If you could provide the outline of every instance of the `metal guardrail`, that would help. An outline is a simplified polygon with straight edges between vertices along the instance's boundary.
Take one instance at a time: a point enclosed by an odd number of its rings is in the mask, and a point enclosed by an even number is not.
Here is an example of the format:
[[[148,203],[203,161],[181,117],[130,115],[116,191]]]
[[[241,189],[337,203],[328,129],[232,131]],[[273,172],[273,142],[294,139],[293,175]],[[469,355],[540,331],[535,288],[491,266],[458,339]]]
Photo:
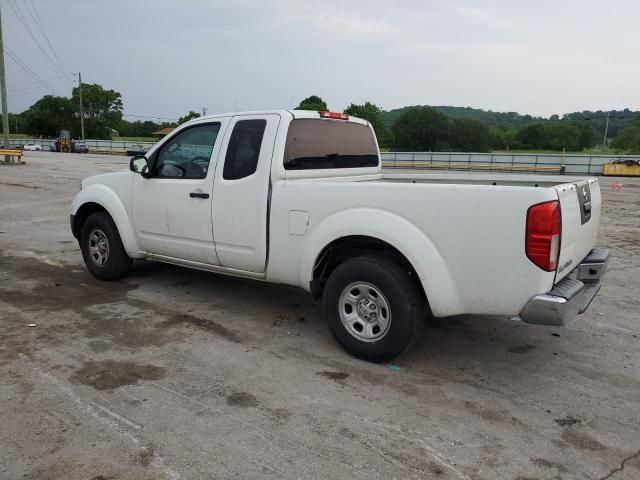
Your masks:
[[[626,155],[547,154],[523,153],[423,152],[381,152],[384,168],[406,168],[442,170],[511,172],[531,172],[547,174],[581,174],[602,175],[602,165],[629,160],[640,161],[640,156]],[[141,146],[146,149],[151,148],[156,142],[145,142],[110,140],[89,140],[83,141],[93,153],[103,153],[126,154],[127,150]],[[55,145],[55,139],[41,139],[25,138],[23,139],[11,139],[10,144],[14,147],[29,143],[41,144],[45,151]]]
[[[100,153],[126,154],[126,151],[141,146],[146,149],[151,148],[156,142],[118,141],[120,140],[96,140],[90,139],[82,141],[74,138],[74,142],[83,143],[89,148],[91,152]],[[42,146],[45,151],[49,150],[55,146],[56,139],[46,139],[25,138],[21,139],[11,139],[10,144],[14,147],[30,143],[38,144]]]
[[[550,174],[581,174],[602,175],[602,165],[615,162],[623,162],[627,160],[640,160],[640,156],[624,155],[549,154],[509,153],[474,153],[452,152],[381,152],[384,168],[406,168],[469,171],[522,172],[530,172]]]

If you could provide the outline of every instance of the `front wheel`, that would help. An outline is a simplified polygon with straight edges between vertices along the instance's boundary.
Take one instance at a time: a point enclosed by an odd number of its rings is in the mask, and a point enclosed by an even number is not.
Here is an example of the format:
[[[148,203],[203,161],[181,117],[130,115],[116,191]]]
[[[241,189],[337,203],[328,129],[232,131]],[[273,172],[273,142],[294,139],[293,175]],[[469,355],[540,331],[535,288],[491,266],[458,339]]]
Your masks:
[[[323,306],[327,322],[334,336],[345,349],[356,357],[375,362],[389,361],[401,354],[419,337],[425,322],[426,304],[422,292],[413,276],[392,259],[380,256],[363,256],[351,259],[338,266],[329,277],[324,291]]]
[[[105,212],[97,212],[90,215],[83,224],[80,239],[80,245],[86,266],[93,276],[101,280],[116,280],[127,274],[132,262],[124,248],[116,226],[109,214]]]

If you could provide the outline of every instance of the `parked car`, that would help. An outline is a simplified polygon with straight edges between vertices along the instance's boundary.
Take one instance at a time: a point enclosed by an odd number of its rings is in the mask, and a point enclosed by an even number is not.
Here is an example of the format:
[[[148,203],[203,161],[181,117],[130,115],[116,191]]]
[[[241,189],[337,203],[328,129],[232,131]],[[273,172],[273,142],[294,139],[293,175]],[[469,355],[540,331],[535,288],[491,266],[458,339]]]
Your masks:
[[[114,280],[128,273],[133,259],[145,258],[233,276],[301,287],[323,306],[328,325],[338,342],[355,356],[372,361],[389,361],[404,351],[418,337],[428,313],[440,318],[463,314],[521,317],[528,324],[561,325],[587,308],[598,291],[607,264],[608,250],[594,247],[600,218],[601,200],[598,178],[505,174],[383,174],[379,151],[373,128],[367,121],[332,112],[273,111],[208,116],[187,122],[158,143],[145,155],[131,158],[129,170],[85,178],[71,208],[71,228],[80,245],[86,267],[97,279]]]
[[[148,151],[149,149],[144,147],[140,144],[136,144],[126,150],[126,155],[129,156],[134,156],[145,155]]]
[[[22,146],[22,150],[29,151],[40,151],[42,150],[42,146],[39,144],[31,143],[29,143]]]
[[[73,153],[89,153],[89,149],[86,145],[85,143],[74,142],[72,145]]]

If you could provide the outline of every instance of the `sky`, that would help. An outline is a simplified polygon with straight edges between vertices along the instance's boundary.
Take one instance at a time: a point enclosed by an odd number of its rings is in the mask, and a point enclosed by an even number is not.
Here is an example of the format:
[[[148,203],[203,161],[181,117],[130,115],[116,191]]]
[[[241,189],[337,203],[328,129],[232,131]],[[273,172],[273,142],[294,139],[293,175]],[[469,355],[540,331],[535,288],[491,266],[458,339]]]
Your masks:
[[[69,96],[75,79],[69,72],[82,72],[83,83],[97,83],[121,93],[127,120],[155,117],[174,119],[192,110],[216,113],[243,110],[294,108],[301,99],[313,94],[321,96],[332,110],[341,110],[351,103],[372,102],[387,110],[408,105],[454,105],[543,116],[585,110],[640,109],[640,2],[636,0],[538,0],[534,2],[518,0],[225,0],[109,0],[0,0],[5,49],[45,81],[50,91],[25,72],[7,53],[5,57],[10,112],[22,112],[46,93]],[[39,29],[34,6],[47,37],[60,61],[56,60]],[[25,29],[15,11],[30,25]]]

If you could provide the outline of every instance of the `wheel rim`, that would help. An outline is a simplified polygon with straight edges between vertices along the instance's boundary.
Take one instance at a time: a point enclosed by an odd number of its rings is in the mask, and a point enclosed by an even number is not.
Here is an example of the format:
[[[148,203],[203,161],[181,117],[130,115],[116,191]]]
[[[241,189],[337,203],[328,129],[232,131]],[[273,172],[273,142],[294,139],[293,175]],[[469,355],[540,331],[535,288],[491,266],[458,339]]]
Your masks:
[[[387,299],[379,289],[371,284],[363,282],[356,282],[349,285],[343,290],[339,300],[339,313],[342,324],[351,335],[361,341],[373,342],[382,339],[387,333],[391,323],[391,312]]]
[[[109,243],[106,235],[100,228],[95,228],[89,233],[88,244],[88,248],[91,260],[96,266],[103,267],[107,261],[109,256]]]

